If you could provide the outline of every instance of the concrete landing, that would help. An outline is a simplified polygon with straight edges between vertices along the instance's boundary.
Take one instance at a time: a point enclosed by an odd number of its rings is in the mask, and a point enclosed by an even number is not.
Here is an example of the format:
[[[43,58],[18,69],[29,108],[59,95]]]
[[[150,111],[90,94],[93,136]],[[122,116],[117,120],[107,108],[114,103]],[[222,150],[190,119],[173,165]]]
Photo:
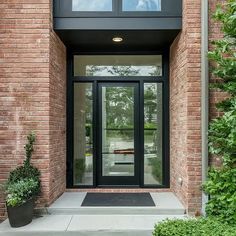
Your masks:
[[[0,224],[0,236],[25,236],[29,235],[36,236],[79,236],[111,236],[115,235],[124,236],[151,236],[155,224],[167,218],[171,219],[176,218],[181,219],[186,217],[178,215],[176,216],[172,215],[158,216],[150,215],[152,216],[144,215],[94,215],[44,215],[43,217],[35,218],[32,223],[26,226],[18,228],[11,228],[7,220]]]
[[[153,200],[156,206],[154,207],[81,207],[82,202],[86,195],[86,192],[66,192],[47,209],[50,214],[77,215],[102,215],[106,214],[115,215],[119,214],[122,215],[155,215],[185,215],[185,210],[183,206],[178,199],[174,194],[170,192],[158,193],[150,193]]]
[[[156,206],[154,207],[80,207],[87,192],[66,192],[45,211],[40,211],[48,214],[43,214],[39,217],[35,218],[32,223],[24,227],[18,228],[11,228],[7,220],[0,224],[0,236],[81,236],[151,236],[155,224],[168,218],[172,219],[176,218],[181,219],[186,218],[184,208],[180,202],[173,193],[168,192],[160,193],[150,193]]]

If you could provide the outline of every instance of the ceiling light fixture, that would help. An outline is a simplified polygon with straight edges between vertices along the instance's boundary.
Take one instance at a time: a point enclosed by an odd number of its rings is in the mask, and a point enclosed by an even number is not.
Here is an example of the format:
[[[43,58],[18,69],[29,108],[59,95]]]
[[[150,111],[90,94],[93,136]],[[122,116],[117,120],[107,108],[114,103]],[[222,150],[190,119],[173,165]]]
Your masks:
[[[113,42],[118,43],[122,42],[123,40],[123,38],[119,37],[114,37],[112,40]]]

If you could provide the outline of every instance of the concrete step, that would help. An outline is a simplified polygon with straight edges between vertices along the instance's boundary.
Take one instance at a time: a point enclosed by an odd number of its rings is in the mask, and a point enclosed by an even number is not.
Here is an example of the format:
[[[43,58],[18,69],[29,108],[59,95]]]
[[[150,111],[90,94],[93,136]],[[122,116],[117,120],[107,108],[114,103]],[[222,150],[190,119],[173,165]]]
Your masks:
[[[57,215],[185,215],[185,210],[183,206],[174,194],[170,192],[160,193],[150,193],[156,206],[154,207],[81,207],[82,202],[87,192],[79,192],[81,193],[75,192],[77,193],[65,193],[55,202],[48,208],[46,209],[46,213]]]
[[[91,207],[84,207],[82,208],[48,208],[46,213],[48,214],[57,215],[131,215],[129,214],[136,215],[184,215],[185,211],[184,209],[180,209],[166,208],[159,209],[156,207],[126,207],[95,207],[97,208]]]
[[[175,218],[182,219],[186,216],[174,215],[155,215],[109,215],[44,215],[43,217],[35,218],[32,223],[26,226],[18,228],[11,228],[7,220],[0,224],[0,236],[26,236],[28,235],[37,236],[97,236],[151,236],[155,224],[165,219],[171,219]]]

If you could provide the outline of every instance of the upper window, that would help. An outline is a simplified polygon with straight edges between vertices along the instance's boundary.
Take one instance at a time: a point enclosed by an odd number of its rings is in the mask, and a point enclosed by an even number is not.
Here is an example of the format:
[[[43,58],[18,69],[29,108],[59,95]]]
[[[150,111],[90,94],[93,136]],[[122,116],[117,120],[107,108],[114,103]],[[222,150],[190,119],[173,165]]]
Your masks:
[[[122,0],[122,11],[139,11],[141,12],[146,11],[161,11],[161,0]]]
[[[148,17],[150,16],[156,18],[168,17],[172,18],[178,18],[182,17],[182,0],[54,0],[54,17],[61,17],[65,18],[69,17],[74,18],[85,18],[89,17],[98,18],[114,17],[118,18],[133,17]]]
[[[72,11],[89,12],[109,12],[113,11],[113,0],[72,0]],[[122,4],[121,8],[123,12],[154,12],[161,11],[161,0],[123,0],[119,3]]]
[[[72,3],[72,10],[75,11],[80,11],[95,12],[102,11],[100,12],[107,11],[112,11],[112,0],[73,0]]]

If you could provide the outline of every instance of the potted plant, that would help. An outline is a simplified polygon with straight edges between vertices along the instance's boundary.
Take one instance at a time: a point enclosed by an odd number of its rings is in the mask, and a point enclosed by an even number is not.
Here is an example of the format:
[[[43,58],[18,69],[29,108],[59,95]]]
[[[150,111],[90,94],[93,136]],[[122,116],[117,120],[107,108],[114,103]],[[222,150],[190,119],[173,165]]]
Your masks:
[[[40,171],[30,163],[32,155],[34,150],[33,146],[35,142],[35,133],[30,133],[27,137],[28,142],[25,146],[26,155],[26,159],[23,164],[23,165],[18,167],[12,171],[10,173],[8,180],[6,184],[6,202],[9,221],[12,227],[20,227],[25,225],[31,222],[33,217],[33,212],[35,200],[36,197],[40,192],[41,185],[40,180]]]

